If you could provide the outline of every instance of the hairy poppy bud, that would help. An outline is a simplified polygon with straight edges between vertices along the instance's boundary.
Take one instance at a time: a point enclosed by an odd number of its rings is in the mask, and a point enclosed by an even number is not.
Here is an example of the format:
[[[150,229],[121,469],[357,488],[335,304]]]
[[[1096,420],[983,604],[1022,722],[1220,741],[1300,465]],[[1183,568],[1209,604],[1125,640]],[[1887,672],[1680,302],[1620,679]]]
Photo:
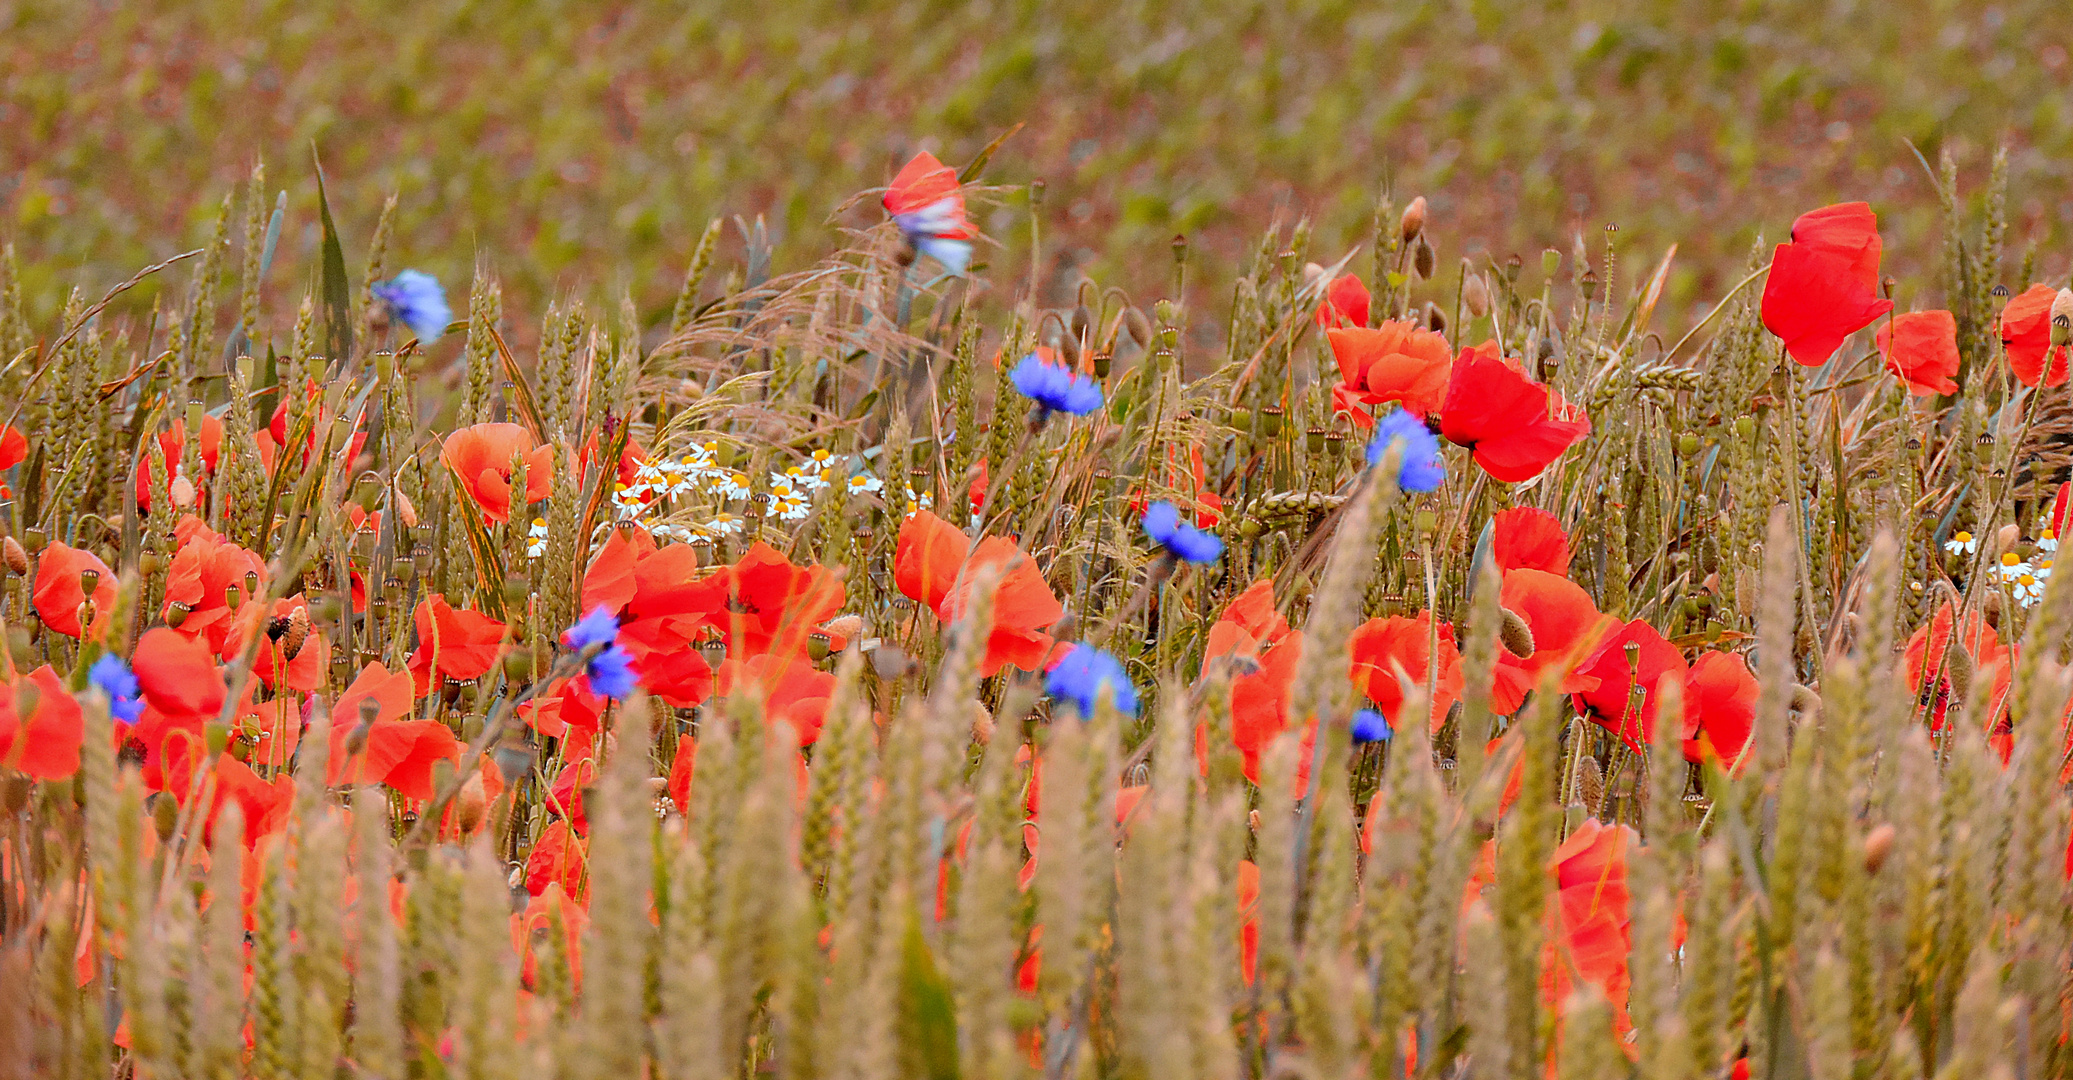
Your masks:
[[[1981,600],[1981,614],[1988,628],[1999,630],[2004,612],[2003,607],[2003,594],[1997,590],[1985,590]]]
[[[1414,268],[1419,278],[1429,280],[1435,274],[1437,257],[1436,252],[1424,237],[1420,235],[1414,254]]]
[[[1445,334],[1447,327],[1447,320],[1445,314],[1435,303],[1428,301],[1425,306],[1424,318],[1428,328],[1435,333]]]
[[[1307,262],[1302,269],[1302,281],[1307,288],[1324,275],[1324,268],[1316,262]]]
[[[197,494],[194,484],[184,476],[174,477],[169,489],[170,497],[175,506],[183,509],[190,508],[195,504]]]
[[[1890,823],[1882,823],[1875,827],[1865,836],[1862,847],[1865,868],[1869,874],[1876,875],[1892,851],[1896,838],[1896,828]]]
[[[169,792],[160,792],[155,795],[152,808],[154,828],[161,842],[169,841],[177,825],[178,813],[178,806]]]
[[[476,770],[464,783],[455,796],[455,820],[460,832],[464,836],[471,834],[483,821],[487,807],[487,798],[480,772]]]
[[[28,554],[19,541],[10,535],[0,540],[0,564],[4,564],[6,569],[17,575],[26,576],[30,569]]]
[[[1491,309],[1491,297],[1489,287],[1481,273],[1468,272],[1464,282],[1462,296],[1464,305],[1472,318],[1480,318],[1488,315]],[[1468,261],[1463,259],[1464,267],[1468,266]]]
[[[393,491],[392,505],[398,519],[404,527],[414,529],[419,525],[419,519],[414,505],[404,492],[400,490]]]
[[[292,610],[287,619],[281,643],[283,659],[292,661],[300,652],[308,637],[311,626],[309,613],[306,607],[299,607]]]
[[[1123,324],[1125,331],[1140,350],[1149,349],[1154,337],[1154,330],[1149,320],[1142,311],[1135,307],[1125,309]]]
[[[827,621],[824,625],[829,632],[848,638],[854,637],[862,633],[865,627],[863,619],[859,616],[852,614],[843,614]]]
[[[1399,218],[1399,234],[1402,242],[1408,244],[1422,235],[1427,221],[1427,202],[1423,196],[1417,196],[1407,205]]]
[[[1499,639],[1505,649],[1518,659],[1527,659],[1533,656],[1536,650],[1536,642],[1529,624],[1518,614],[1507,608],[1500,607],[1501,621]]]

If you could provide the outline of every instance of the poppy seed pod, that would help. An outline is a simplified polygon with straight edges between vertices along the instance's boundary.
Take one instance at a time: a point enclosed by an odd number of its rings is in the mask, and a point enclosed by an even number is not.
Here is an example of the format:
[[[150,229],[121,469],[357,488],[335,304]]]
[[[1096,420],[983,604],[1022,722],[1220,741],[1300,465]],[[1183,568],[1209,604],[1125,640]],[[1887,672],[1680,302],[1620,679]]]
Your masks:
[[[1536,651],[1536,642],[1530,626],[1522,616],[1507,608],[1499,607],[1501,622],[1499,636],[1501,644],[1511,655],[1522,660],[1531,658]]]
[[[1408,244],[1422,235],[1427,221],[1427,202],[1423,196],[1417,196],[1406,206],[1399,219],[1399,235],[1402,242]]]
[[[1463,303],[1471,317],[1480,318],[1488,315],[1491,308],[1491,297],[1488,285],[1481,274],[1470,272],[1465,277],[1462,294]],[[1468,261],[1463,259],[1464,268],[1468,265]]]
[[[165,623],[174,630],[182,626],[193,609],[191,605],[179,602],[174,602],[169,607],[165,615]]]
[[[28,554],[20,542],[11,536],[0,538],[0,564],[16,575],[26,576],[30,569]]]

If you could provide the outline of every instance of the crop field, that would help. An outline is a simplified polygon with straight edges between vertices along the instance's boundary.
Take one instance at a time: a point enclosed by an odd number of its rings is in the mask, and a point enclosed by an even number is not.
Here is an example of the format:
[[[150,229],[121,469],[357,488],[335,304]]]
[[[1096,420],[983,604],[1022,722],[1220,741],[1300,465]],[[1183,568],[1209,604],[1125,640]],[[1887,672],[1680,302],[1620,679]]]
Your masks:
[[[2073,134],[2063,10],[2045,3],[1193,4],[775,4],[752,20],[724,5],[206,2],[0,5],[0,1080],[748,1080],[2041,1080],[2073,1076],[2073,586],[2052,571],[2073,514]]]

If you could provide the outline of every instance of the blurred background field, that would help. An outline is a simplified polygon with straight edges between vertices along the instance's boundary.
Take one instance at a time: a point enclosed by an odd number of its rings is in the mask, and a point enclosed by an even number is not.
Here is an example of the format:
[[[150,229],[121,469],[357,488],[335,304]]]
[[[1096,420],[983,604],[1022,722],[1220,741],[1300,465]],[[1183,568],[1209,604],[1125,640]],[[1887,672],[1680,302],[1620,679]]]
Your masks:
[[[1220,303],[1266,225],[1310,215],[1323,262],[1369,237],[1377,194],[1427,195],[1442,262],[1533,253],[1616,222],[1628,285],[1674,240],[1680,245],[1665,310],[1673,329],[1735,279],[1760,228],[1779,240],[1793,213],[1834,200],[1868,198],[1881,213],[1891,274],[1930,289],[1937,255],[1935,190],[1908,143],[1932,160],[1948,146],[1976,192],[1993,145],[2010,145],[2010,261],[2034,245],[2040,278],[2063,279],[2073,202],[2073,135],[2063,1],[1601,0],[1573,3],[1097,0],[874,4],[862,18],[850,2],[538,3],[471,0],[188,0],[172,3],[0,2],[0,235],[18,245],[34,315],[46,326],[71,284],[97,292],[148,262],[205,241],[219,201],[262,157],[290,202],[282,266],[314,268],[318,229],[309,146],[320,147],[350,261],[358,264],[385,196],[400,197],[389,259],[464,288],[478,256],[496,268],[518,338],[553,297],[578,289],[608,303],[627,290],[649,323],[665,323],[691,249],[710,217],[766,217],[781,271],[827,249],[833,230],[878,220],[875,199],[838,209],[924,147],[956,166],[1019,123],[985,176],[1004,190],[978,220],[1000,246],[980,250],[997,283],[1029,276],[1028,181],[1044,180],[1041,304],[1064,304],[1082,273],[1150,299],[1171,287],[1171,237],[1186,233],[1195,252],[1188,289],[1204,309]],[[276,270],[272,303],[293,305],[306,284]],[[124,302],[149,306],[155,281]]]

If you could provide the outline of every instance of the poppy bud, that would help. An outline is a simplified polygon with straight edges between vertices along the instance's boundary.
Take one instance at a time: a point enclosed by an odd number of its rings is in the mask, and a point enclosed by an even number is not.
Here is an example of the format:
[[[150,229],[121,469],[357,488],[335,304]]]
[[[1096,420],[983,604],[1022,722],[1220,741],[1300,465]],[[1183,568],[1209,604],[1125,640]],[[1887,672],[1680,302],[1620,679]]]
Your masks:
[[[194,484],[184,476],[174,477],[169,489],[170,497],[175,506],[184,509],[191,508],[195,503],[197,496]]]
[[[846,638],[855,637],[863,632],[865,625],[862,617],[852,614],[843,614],[827,621],[824,626],[830,633],[840,635]]]
[[[1535,639],[1529,624],[1518,614],[1507,608],[1500,607],[1501,622],[1499,637],[1503,647],[1515,657],[1525,659],[1532,657],[1536,651]]]
[[[1989,590],[1984,593],[1981,602],[1981,614],[1988,628],[1999,630],[2003,614],[2003,594],[1996,590]]]
[[[1430,280],[1436,271],[1437,256],[1435,251],[1426,239],[1421,235],[1414,253],[1414,270],[1419,278]]]
[[[455,822],[462,836],[471,835],[484,819],[487,807],[487,800],[480,772],[476,771],[465,782],[455,796]]]
[[[1594,809],[1602,802],[1604,787],[1603,775],[1595,757],[1585,755],[1581,760],[1577,778],[1577,803],[1588,809]]]
[[[28,554],[20,542],[10,535],[0,539],[0,566],[17,575],[27,576],[30,568]]]
[[[1491,309],[1491,296],[1487,282],[1481,274],[1471,272],[1466,277],[1463,288],[1463,303],[1472,318],[1481,318],[1487,316]],[[1464,259],[1464,266],[1468,266],[1468,261]]]
[[[205,727],[205,740],[209,754],[213,757],[222,753],[229,744],[231,732],[229,725],[218,722],[209,722]]]
[[[1447,320],[1443,311],[1433,302],[1428,301],[1425,306],[1424,315],[1425,321],[1429,329],[1436,333],[1444,334],[1447,328]]]
[[[514,650],[505,654],[502,661],[505,677],[512,682],[528,681],[530,677],[532,666],[532,658],[529,652]]]
[[[1800,713],[1804,719],[1818,715],[1822,702],[1818,692],[1803,684],[1795,683],[1792,690],[1791,707],[1792,711]]]
[[[308,608],[299,607],[292,610],[287,618],[282,638],[282,653],[284,660],[292,661],[299,653],[307,640],[311,626]]]
[[[1892,851],[1896,838],[1896,828],[1890,823],[1882,823],[1875,827],[1865,836],[1862,847],[1865,868],[1869,874],[1876,875]]]
[[[2020,542],[2021,536],[2020,526],[2010,523],[2000,528],[1996,534],[1996,542],[1993,554],[1997,554],[2011,550]]]
[[[1148,318],[1136,306],[1125,309],[1124,318],[1124,330],[1140,350],[1149,349],[1154,337],[1154,330]]]
[[[1422,235],[1427,221],[1427,202],[1423,196],[1417,196],[1407,205],[1399,218],[1399,235],[1403,243],[1408,244]]]
[[[174,602],[169,607],[164,618],[169,627],[176,629],[182,626],[193,609],[190,605],[180,602]]]

